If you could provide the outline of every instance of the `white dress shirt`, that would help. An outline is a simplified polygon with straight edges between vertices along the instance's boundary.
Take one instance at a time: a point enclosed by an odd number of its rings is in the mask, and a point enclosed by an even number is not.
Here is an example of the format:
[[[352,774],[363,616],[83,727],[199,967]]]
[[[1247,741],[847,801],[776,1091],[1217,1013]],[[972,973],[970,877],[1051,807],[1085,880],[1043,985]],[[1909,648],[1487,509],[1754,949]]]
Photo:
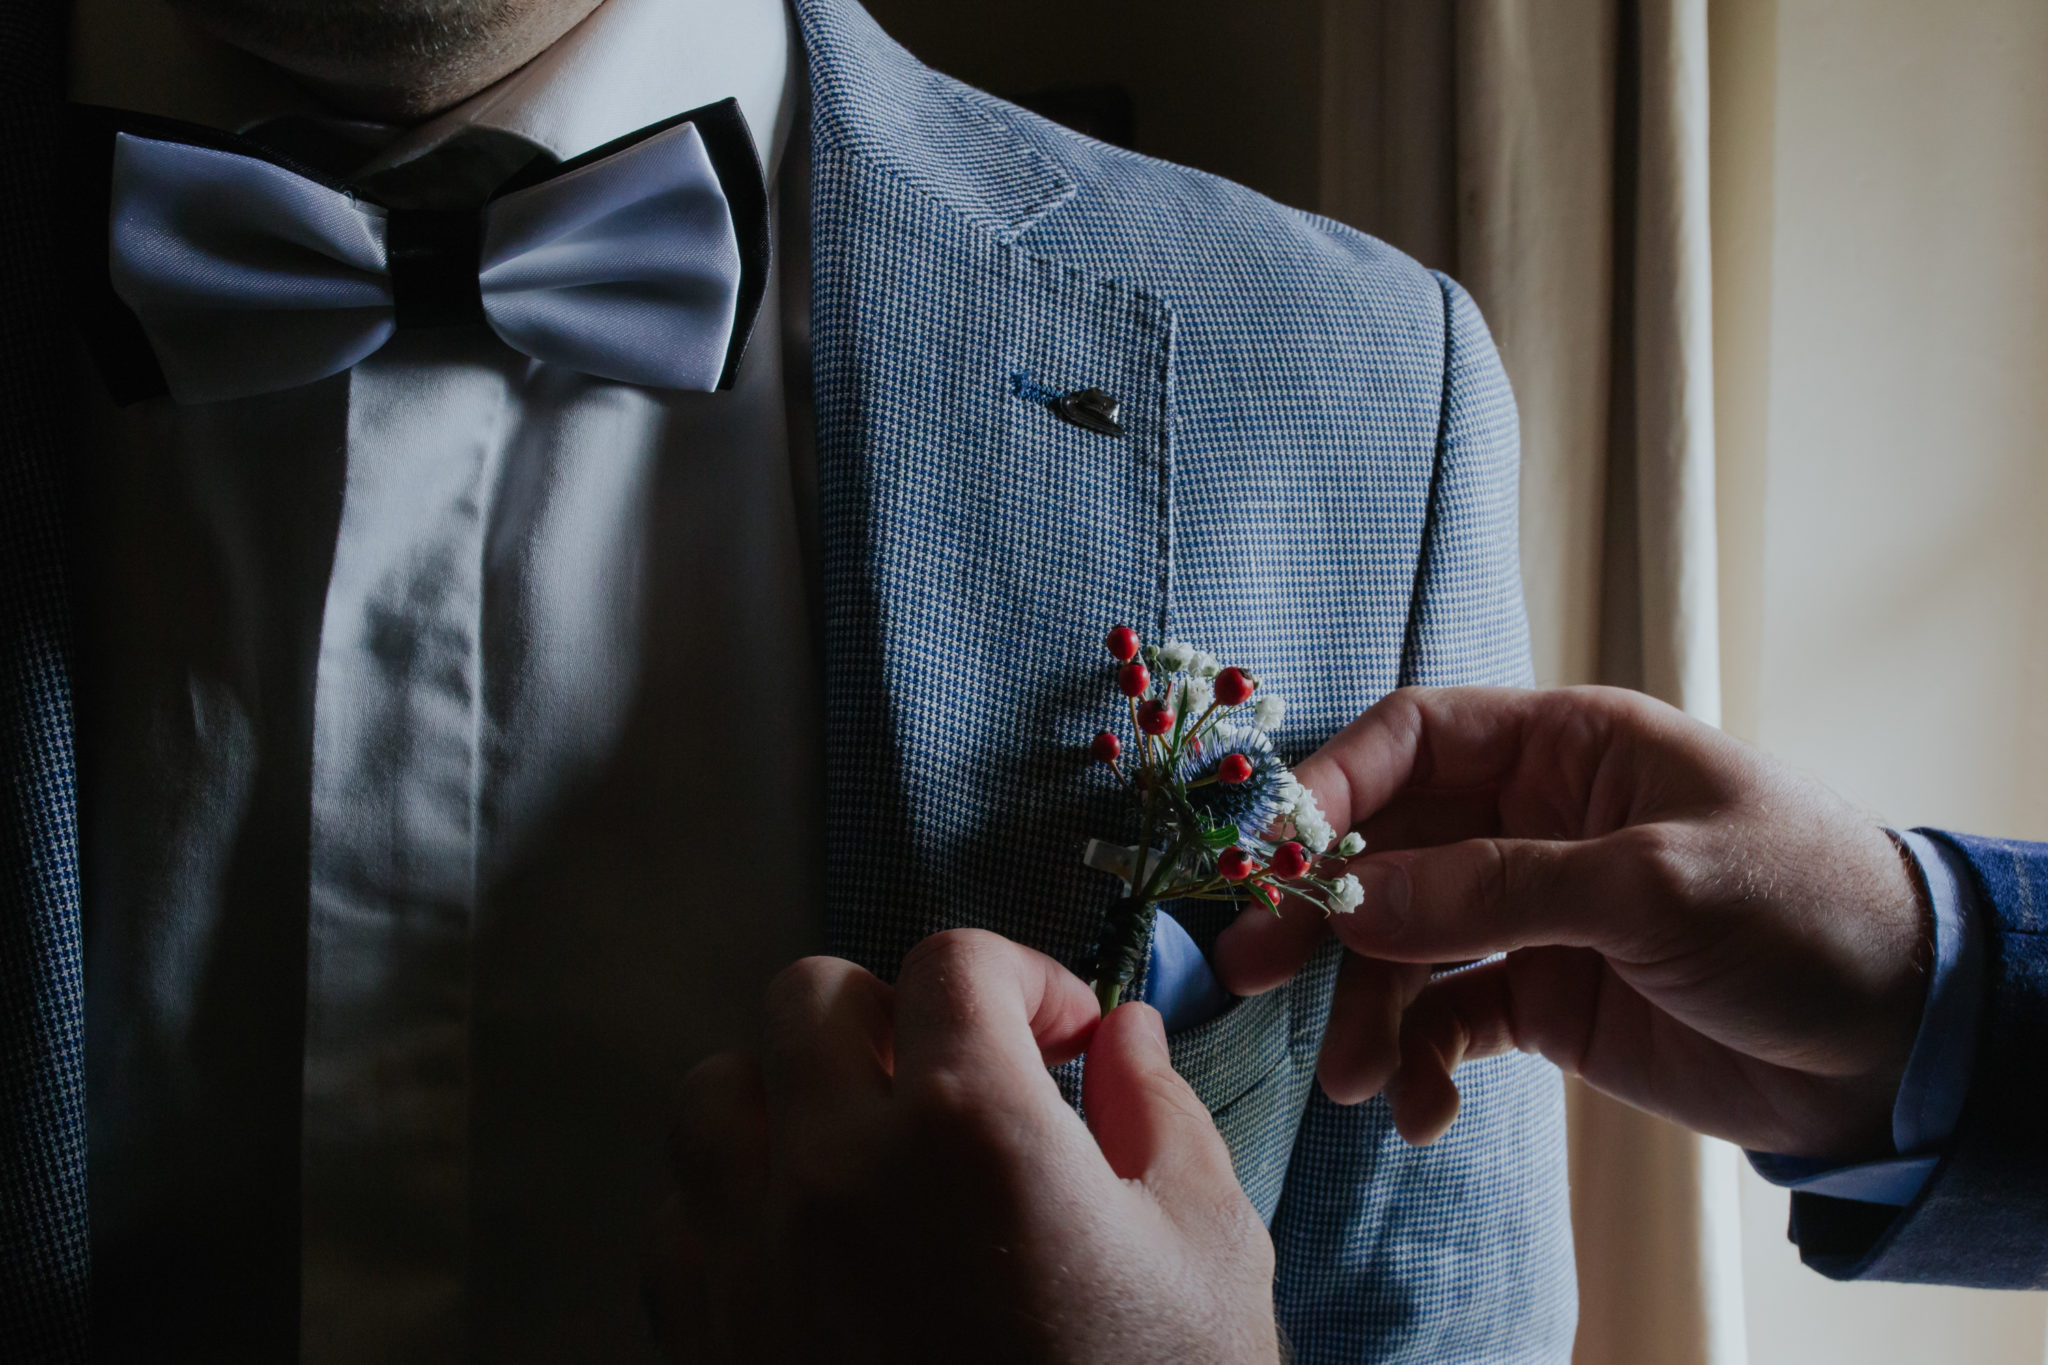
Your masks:
[[[669,1099],[696,1059],[751,1038],[767,978],[820,941],[821,718],[785,392],[778,285],[773,281],[735,390],[717,395],[643,390],[528,361],[479,326],[406,333],[344,375],[283,393],[185,408],[160,399],[117,410],[81,367],[89,589],[82,702],[90,1151],[98,1342],[111,1358],[381,1360],[606,1361],[650,1358],[636,1266],[644,1220],[661,1195]],[[156,5],[84,0],[75,30],[75,96],[355,152],[353,179],[390,204],[471,204],[538,150],[563,159],[682,110],[735,94],[770,162],[791,121],[793,28],[779,0],[610,0],[539,59],[425,126],[401,131],[326,119],[272,73],[192,33]]]

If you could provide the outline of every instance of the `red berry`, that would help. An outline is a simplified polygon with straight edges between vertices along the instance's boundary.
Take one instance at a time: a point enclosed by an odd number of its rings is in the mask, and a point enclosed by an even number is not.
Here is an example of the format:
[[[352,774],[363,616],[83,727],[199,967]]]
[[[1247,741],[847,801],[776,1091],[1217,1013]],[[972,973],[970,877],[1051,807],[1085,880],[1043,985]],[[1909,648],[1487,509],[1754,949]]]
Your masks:
[[[1232,753],[1224,756],[1218,767],[1217,777],[1220,782],[1227,785],[1241,785],[1252,776],[1252,763],[1242,753]]]
[[[1108,634],[1105,640],[1106,647],[1111,656],[1121,662],[1128,662],[1136,658],[1139,648],[1139,639],[1135,631],[1128,627],[1119,625],[1113,628]]]
[[[1137,709],[1137,726],[1146,734],[1156,736],[1165,734],[1172,729],[1176,718],[1175,713],[1164,703],[1155,699],[1142,702]]]
[[[1256,680],[1239,668],[1231,667],[1223,670],[1216,678],[1213,685],[1213,694],[1216,700],[1226,706],[1235,706],[1249,699],[1257,685]]]
[[[1220,876],[1231,882],[1241,882],[1255,870],[1255,866],[1249,854],[1241,847],[1233,846],[1224,850],[1218,857],[1218,871]]]
[[[1281,900],[1281,893],[1278,888],[1270,885],[1266,885],[1259,888],[1272,906],[1278,907]]]
[[[1149,688],[1151,680],[1149,672],[1143,664],[1133,662],[1124,664],[1117,672],[1117,684],[1119,691],[1128,697],[1136,698],[1144,695]]]
[[[1107,764],[1114,764],[1121,754],[1121,743],[1117,735],[1107,731],[1098,733],[1090,743],[1089,752],[1096,761]]]
[[[1270,861],[1275,874],[1283,880],[1295,880],[1306,874],[1309,869],[1311,861],[1305,848],[1297,842],[1290,841],[1280,845],[1275,849]]]

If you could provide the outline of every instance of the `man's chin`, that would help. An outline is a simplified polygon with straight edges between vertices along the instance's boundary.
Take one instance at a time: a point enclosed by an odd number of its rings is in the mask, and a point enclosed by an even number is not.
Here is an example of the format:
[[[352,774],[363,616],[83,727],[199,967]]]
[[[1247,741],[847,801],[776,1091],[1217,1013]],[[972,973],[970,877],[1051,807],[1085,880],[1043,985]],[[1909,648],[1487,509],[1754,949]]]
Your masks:
[[[342,112],[385,120],[414,122],[454,105],[533,59],[595,9],[602,0],[169,0],[182,17],[212,35],[275,66]]]

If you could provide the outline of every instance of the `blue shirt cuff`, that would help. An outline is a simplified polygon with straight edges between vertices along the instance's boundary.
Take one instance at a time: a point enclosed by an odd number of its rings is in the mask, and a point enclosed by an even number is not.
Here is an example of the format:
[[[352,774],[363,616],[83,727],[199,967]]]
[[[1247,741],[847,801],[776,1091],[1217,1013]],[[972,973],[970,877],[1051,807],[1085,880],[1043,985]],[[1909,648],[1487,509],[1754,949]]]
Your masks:
[[[1918,832],[1890,832],[1908,854],[1934,911],[1934,956],[1923,1015],[1892,1112],[1894,1157],[1850,1164],[1751,1152],[1751,1165],[1769,1182],[1793,1190],[1898,1207],[1912,1203],[1954,1135],[1972,1077],[1983,991],[1982,915],[1969,871],[1949,849]]]

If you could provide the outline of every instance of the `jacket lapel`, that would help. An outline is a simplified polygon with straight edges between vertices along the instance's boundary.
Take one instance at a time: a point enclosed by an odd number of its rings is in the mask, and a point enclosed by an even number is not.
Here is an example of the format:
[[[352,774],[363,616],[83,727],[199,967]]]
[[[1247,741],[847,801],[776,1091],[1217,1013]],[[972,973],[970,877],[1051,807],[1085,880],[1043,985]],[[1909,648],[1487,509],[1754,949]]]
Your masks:
[[[0,1278],[0,1359],[84,1359],[88,1255],[86,1215],[82,992],[70,663],[71,632],[66,532],[68,431],[62,408],[65,323],[55,267],[65,6],[36,3],[14,7],[0,51],[0,90],[6,91],[0,151],[0,263],[0,407],[6,422],[0,453],[0,804],[0,1245],[8,1248]]]
[[[918,938],[943,927],[985,926],[1082,967],[1111,884],[1078,862],[1083,838],[1115,825],[1102,783],[1088,771],[1081,747],[1103,720],[1107,663],[1099,638],[1116,621],[1154,630],[1163,622],[1170,503],[1174,314],[1157,296],[1032,257],[1013,246],[1018,236],[1076,192],[1067,176],[980,111],[978,96],[916,65],[853,4],[809,0],[799,5],[812,69],[813,352],[823,559],[827,704],[829,914],[833,949],[888,975]],[[1108,436],[1064,422],[1051,400],[1092,385],[1121,399],[1124,433]]]

